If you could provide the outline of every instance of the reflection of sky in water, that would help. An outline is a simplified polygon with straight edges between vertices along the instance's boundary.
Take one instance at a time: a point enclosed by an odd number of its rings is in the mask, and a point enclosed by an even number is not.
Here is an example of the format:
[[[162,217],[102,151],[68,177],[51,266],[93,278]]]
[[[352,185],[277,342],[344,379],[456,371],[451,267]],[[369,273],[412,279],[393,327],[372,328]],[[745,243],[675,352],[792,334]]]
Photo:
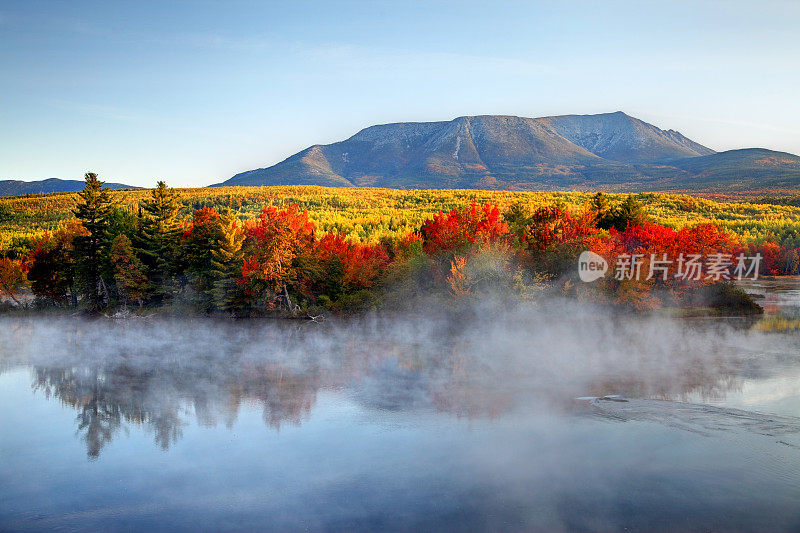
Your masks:
[[[690,394],[687,401],[700,402],[742,409],[800,417],[800,364],[780,364],[776,363],[769,375],[756,378],[744,377],[739,379],[736,387],[729,388],[722,397],[703,398],[697,394]]]
[[[439,528],[469,530],[654,529],[796,529],[800,524],[800,471],[797,339],[701,324],[608,318],[583,309],[502,310],[455,326],[436,317],[317,328],[193,322],[141,323],[22,321],[1,323],[0,452],[3,470],[0,494],[0,529],[160,529],[400,529]],[[616,394],[664,401],[576,402],[574,397]],[[693,401],[718,407],[683,408],[674,401]],[[728,408],[776,414],[762,417]]]

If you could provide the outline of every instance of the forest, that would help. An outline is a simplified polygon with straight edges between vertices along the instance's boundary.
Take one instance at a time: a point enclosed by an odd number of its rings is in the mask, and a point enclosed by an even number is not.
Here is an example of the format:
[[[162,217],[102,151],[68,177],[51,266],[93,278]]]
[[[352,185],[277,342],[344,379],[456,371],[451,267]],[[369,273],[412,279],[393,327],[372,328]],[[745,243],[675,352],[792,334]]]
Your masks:
[[[306,318],[426,305],[447,309],[463,309],[488,298],[532,300],[554,294],[627,309],[710,307],[734,313],[757,312],[758,306],[731,284],[736,257],[760,255],[759,275],[797,274],[800,267],[797,207],[789,205],[733,203],[727,204],[680,195],[609,195],[601,193],[529,193],[470,191],[436,191],[342,190],[306,187],[220,189],[211,191],[171,189],[162,181],[148,191],[109,191],[94,173],[87,173],[83,192],[7,199],[0,203],[0,288],[7,311],[22,308],[76,310],[88,313],[146,312],[190,313],[241,317],[274,316]],[[578,257],[586,249],[601,255],[612,265],[634,255],[641,258],[641,268],[652,273],[655,257],[728,256],[724,272],[700,270],[692,277],[682,276],[676,264],[647,279],[610,275],[590,284],[578,280]]]

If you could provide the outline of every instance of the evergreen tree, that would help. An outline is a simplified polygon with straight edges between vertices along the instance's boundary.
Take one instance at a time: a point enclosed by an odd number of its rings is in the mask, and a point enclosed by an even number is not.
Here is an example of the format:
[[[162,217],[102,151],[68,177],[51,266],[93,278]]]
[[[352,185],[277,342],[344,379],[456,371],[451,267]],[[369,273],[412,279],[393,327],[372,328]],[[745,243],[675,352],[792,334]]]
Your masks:
[[[596,213],[597,219],[601,219],[609,213],[611,209],[608,199],[602,192],[597,192],[592,198],[590,202],[590,206],[593,212]]]
[[[648,221],[648,217],[641,202],[634,195],[628,195],[625,199],[614,211],[614,225],[618,230],[623,231],[629,225],[641,225]]]
[[[641,225],[647,222],[649,219],[641,202],[634,195],[628,195],[620,204],[615,207],[611,206],[606,196],[599,191],[592,199],[590,203],[590,207],[595,214],[596,226],[602,229],[609,229],[614,228],[619,231],[624,231],[628,225]]]
[[[138,237],[137,217],[135,212],[129,207],[115,206],[110,213],[108,217],[108,225],[106,231],[106,240],[104,244],[103,269],[101,275],[104,280],[112,280],[116,282],[116,269],[112,259],[112,251],[115,239],[119,236],[124,235],[132,242],[139,242]],[[132,244],[133,253],[141,255],[141,251]]]
[[[800,270],[800,256],[797,249],[791,249],[786,253],[785,269],[785,273],[789,275],[793,275],[797,274]]]
[[[109,241],[113,241],[113,238],[119,235],[124,235],[133,240],[139,230],[137,223],[137,215],[131,207],[126,207],[116,206],[110,213],[108,219],[108,225],[107,232],[109,236]]]
[[[243,261],[243,253],[242,246],[245,238],[244,234],[238,226],[236,217],[230,210],[226,210],[220,217],[221,236],[211,253],[212,276],[214,280],[210,290],[210,294],[213,304],[220,309],[227,311],[235,310],[238,306],[239,294],[237,279],[241,277],[241,272]]]
[[[174,291],[175,280],[174,275],[180,270],[178,258],[179,223],[178,216],[180,209],[177,193],[172,189],[167,187],[164,181],[159,181],[156,188],[152,190],[150,198],[142,201],[140,215],[143,262],[146,266],[147,276],[153,284],[156,299],[161,300]]]
[[[73,213],[87,231],[88,235],[75,237],[75,248],[78,259],[77,264],[77,272],[83,301],[88,309],[92,311],[98,311],[108,300],[108,291],[101,274],[103,267],[103,246],[107,235],[108,219],[113,207],[108,189],[103,189],[103,184],[94,173],[85,173],[85,187],[79,194],[81,199]]]
[[[220,215],[214,208],[203,207],[194,212],[191,223],[185,229],[182,238],[181,245],[182,257],[188,276],[195,291],[194,298],[199,308],[205,311],[211,311],[213,304],[212,290],[215,279],[214,268],[212,264],[212,253],[223,236]]]

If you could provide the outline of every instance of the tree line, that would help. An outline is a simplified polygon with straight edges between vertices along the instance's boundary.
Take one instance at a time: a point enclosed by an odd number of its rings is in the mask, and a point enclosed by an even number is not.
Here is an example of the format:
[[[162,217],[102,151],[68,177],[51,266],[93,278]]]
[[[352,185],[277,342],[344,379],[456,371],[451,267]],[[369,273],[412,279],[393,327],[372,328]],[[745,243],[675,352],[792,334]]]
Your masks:
[[[294,204],[284,209],[265,205],[257,219],[241,221],[231,210],[200,206],[188,218],[182,213],[179,194],[162,181],[133,209],[117,205],[95,173],[87,173],[74,218],[0,259],[0,292],[22,306],[22,295],[29,290],[35,304],[94,313],[117,310],[169,308],[173,310],[239,316],[268,315],[314,316],[327,312],[347,313],[387,305],[404,305],[422,298],[451,302],[476,300],[487,294],[521,297],[549,290],[611,304],[638,308],[688,304],[696,286],[710,284],[705,280],[622,280],[610,277],[592,285],[577,283],[577,256],[588,248],[613,259],[623,254],[726,252],[765,253],[764,273],[779,274],[798,269],[797,250],[767,243],[759,248],[740,244],[735,237],[708,223],[677,231],[653,222],[633,195],[614,203],[600,192],[579,210],[558,203],[534,208],[519,202],[501,213],[497,206],[473,204],[435,215],[416,229],[398,237],[383,237],[379,243],[355,243],[337,234],[320,232],[307,213]]]

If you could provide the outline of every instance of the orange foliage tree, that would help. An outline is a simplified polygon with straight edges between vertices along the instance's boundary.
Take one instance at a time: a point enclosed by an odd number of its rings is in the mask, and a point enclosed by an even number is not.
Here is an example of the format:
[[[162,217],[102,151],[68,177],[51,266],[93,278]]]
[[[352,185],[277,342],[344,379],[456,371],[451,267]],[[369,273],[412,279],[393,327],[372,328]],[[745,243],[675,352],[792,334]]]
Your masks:
[[[26,276],[27,266],[24,261],[20,259],[0,258],[0,295],[6,296],[10,298],[20,307],[21,303],[17,298],[20,292],[27,284],[27,278]]]
[[[284,303],[291,311],[295,310],[289,291],[296,288],[304,266],[303,259],[308,257],[313,249],[315,240],[315,226],[310,220],[307,211],[300,211],[298,204],[293,204],[281,212],[271,206],[264,207],[258,220],[245,226],[245,255],[240,284],[245,285],[245,292],[252,300],[261,301],[269,310]]]
[[[212,207],[204,207],[195,211],[192,216],[192,220],[182,227],[181,246],[184,252],[183,261],[190,276],[190,280],[197,291],[197,297],[203,300],[201,306],[206,307],[211,305],[210,293],[215,279],[214,266],[212,262],[214,250],[218,248],[223,236],[223,228],[219,213]]]
[[[594,216],[588,211],[575,214],[569,211],[564,210],[557,206],[542,207],[533,212],[526,222],[520,240],[523,247],[537,251],[543,251],[567,245],[584,245],[589,238],[599,232],[594,223]]]

